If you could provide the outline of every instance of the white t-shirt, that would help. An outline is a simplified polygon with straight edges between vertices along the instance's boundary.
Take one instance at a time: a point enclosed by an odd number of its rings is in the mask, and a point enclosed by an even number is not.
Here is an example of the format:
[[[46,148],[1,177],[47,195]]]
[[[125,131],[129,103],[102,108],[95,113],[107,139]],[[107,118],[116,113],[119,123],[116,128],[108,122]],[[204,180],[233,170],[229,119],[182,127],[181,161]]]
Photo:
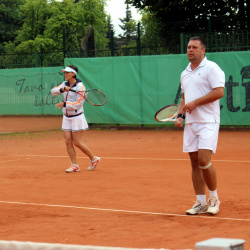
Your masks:
[[[181,89],[185,96],[185,104],[192,101],[207,94],[212,91],[212,89],[219,87],[225,87],[225,74],[215,62],[210,61],[205,57],[197,68],[192,71],[191,66],[191,62],[187,67],[181,74]],[[198,106],[193,110],[191,114],[186,113],[186,118],[185,122],[186,124],[195,122],[200,123],[209,123],[211,122],[220,123],[220,109],[219,100],[206,104]]]

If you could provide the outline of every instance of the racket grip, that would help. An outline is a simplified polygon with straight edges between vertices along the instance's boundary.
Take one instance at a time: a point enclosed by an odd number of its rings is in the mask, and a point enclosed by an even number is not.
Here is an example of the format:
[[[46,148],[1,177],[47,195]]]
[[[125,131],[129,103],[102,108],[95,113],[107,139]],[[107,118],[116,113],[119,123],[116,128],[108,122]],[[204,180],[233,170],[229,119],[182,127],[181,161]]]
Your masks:
[[[69,90],[69,91],[76,92],[76,90],[70,89]]]

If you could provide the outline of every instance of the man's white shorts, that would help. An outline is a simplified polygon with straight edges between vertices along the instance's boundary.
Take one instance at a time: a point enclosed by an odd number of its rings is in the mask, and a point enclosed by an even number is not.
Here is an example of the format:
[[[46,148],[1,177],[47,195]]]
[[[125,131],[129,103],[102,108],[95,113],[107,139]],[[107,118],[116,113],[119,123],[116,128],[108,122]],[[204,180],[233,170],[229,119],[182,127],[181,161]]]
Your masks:
[[[88,129],[88,124],[85,117],[84,113],[81,113],[83,114],[73,117],[68,117],[64,115],[63,116],[62,126],[62,130],[72,131],[73,132],[80,131]]]
[[[218,139],[219,128],[220,124],[218,123],[189,123],[191,124],[186,124],[184,130],[184,135],[183,152],[196,152],[200,149],[206,149],[211,150],[214,155],[217,147]]]

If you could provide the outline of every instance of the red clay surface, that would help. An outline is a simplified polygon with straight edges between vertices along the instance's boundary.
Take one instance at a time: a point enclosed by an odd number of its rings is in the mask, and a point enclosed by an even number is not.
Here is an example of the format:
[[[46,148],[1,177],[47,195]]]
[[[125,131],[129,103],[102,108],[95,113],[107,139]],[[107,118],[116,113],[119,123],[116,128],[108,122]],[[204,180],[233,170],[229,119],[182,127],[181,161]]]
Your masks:
[[[10,132],[41,131],[35,132],[12,134],[0,134],[0,141],[1,152],[0,161],[1,178],[0,199],[0,240],[9,240],[119,247],[144,248],[185,249],[195,249],[195,243],[215,237],[246,239],[245,249],[250,249],[250,194],[249,187],[250,165],[250,131],[241,132],[221,131],[217,153],[213,157],[213,163],[217,169],[218,181],[218,190],[221,202],[221,211],[215,216],[204,215],[194,216],[186,216],[185,211],[191,207],[195,198],[191,181],[191,169],[187,154],[182,153],[182,131],[98,130],[90,129],[84,133],[83,140],[97,156],[103,158],[95,171],[87,171],[89,160],[77,150],[81,172],[69,174],[64,173],[69,164],[69,159],[67,154],[62,133],[60,129],[62,117],[50,117],[22,118],[0,117],[0,132]]]

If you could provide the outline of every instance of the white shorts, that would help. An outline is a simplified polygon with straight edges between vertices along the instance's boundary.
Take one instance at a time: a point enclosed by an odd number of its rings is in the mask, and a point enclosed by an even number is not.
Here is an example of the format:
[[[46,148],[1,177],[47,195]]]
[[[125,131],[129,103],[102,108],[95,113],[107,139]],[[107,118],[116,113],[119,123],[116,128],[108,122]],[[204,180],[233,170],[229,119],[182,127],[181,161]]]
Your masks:
[[[85,117],[84,113],[81,113],[83,114],[73,117],[68,117],[64,115],[63,116],[62,126],[62,130],[72,131],[73,132],[80,131],[88,129],[88,124]]]
[[[213,154],[215,154],[217,146],[218,140],[219,128],[220,124],[218,123],[191,123],[185,125],[184,132],[183,152],[196,152],[200,149],[206,149],[211,150]]]

